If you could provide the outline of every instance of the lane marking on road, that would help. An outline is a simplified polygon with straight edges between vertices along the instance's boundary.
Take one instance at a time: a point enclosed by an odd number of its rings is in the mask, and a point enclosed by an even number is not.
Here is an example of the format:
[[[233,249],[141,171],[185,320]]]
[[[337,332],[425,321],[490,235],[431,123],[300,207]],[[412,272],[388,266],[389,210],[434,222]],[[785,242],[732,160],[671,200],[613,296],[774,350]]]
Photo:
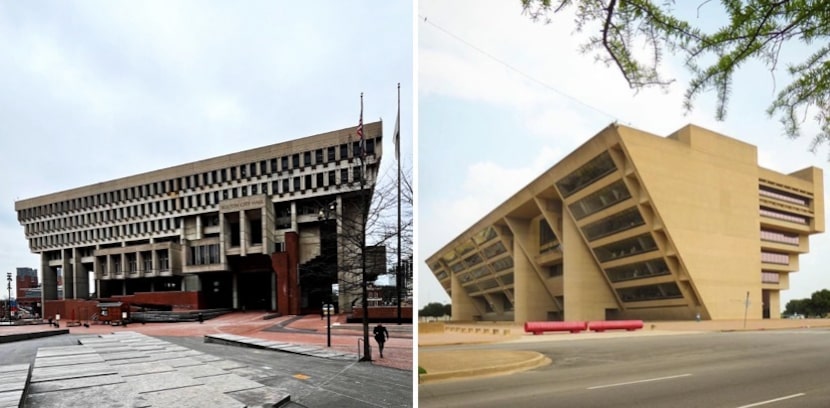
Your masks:
[[[637,384],[658,381],[680,378],[685,377],[692,376],[692,374],[685,374],[663,377],[642,380],[620,383],[588,387],[587,390],[590,390],[606,388],[621,386]]]
[[[759,402],[747,405],[741,406],[737,408],[747,408],[759,406],[777,402],[789,399],[800,397],[805,395],[805,393],[797,393],[799,394],[794,394],[787,396]]]

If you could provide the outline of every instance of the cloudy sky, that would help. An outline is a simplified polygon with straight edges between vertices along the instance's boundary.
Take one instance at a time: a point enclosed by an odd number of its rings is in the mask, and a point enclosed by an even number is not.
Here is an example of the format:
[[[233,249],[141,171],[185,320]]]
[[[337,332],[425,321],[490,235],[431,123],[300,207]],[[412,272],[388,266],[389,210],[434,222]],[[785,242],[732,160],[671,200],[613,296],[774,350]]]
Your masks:
[[[666,135],[691,122],[757,146],[761,166],[786,173],[812,165],[822,168],[828,177],[827,147],[815,155],[808,151],[808,138],[792,141],[783,136],[777,120],[768,118],[764,111],[777,91],[763,66],[751,63],[741,67],[735,79],[727,120],[716,122],[712,92],[698,98],[693,112],[684,115],[681,102],[689,76],[675,60],[667,57],[661,73],[678,81],[666,90],[654,89],[634,93],[617,70],[594,61],[594,56],[578,53],[583,35],[574,33],[572,16],[558,15],[554,24],[532,23],[522,12],[520,1],[476,0],[452,1],[420,0],[418,14],[418,107],[419,207],[418,218],[419,299],[422,305],[431,302],[449,302],[449,298],[425,265],[424,260],[613,120],[660,135]],[[830,275],[825,272],[830,259],[828,234],[812,236],[809,254],[800,256],[801,271],[791,277],[791,289],[782,295],[782,307],[792,298],[808,297],[813,291],[830,287]],[[711,7],[702,7],[698,20],[713,24],[722,19],[714,2]],[[803,48],[784,49],[784,55],[804,58]],[[788,78],[781,69],[776,76],[779,91]]]
[[[0,174],[0,272],[14,272],[16,267],[39,267],[39,258],[31,254],[14,210],[14,201],[356,125],[359,117],[359,93],[365,92],[364,122],[383,119],[386,148],[384,167],[395,166],[392,137],[396,113],[396,83],[401,83],[402,154],[410,158],[412,150],[413,52],[413,5],[407,2],[361,1],[340,2],[332,0],[312,3],[300,2],[247,1],[242,4],[214,1],[139,2],[70,1],[50,3],[48,7],[31,2],[0,1]]]

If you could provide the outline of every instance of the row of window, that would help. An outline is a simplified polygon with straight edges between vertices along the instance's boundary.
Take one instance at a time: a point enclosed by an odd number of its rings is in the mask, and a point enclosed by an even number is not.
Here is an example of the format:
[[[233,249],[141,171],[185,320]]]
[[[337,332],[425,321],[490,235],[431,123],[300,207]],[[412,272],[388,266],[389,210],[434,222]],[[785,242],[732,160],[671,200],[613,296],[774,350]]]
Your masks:
[[[156,250],[158,263],[157,268],[154,268],[152,262],[152,253],[149,251],[142,252],[139,260],[134,253],[101,256],[97,258],[98,262],[101,266],[105,275],[110,274],[121,274],[125,272],[133,273],[144,272],[150,272],[155,270],[162,271],[170,270],[170,264],[169,251],[166,249]]]
[[[578,220],[586,217],[627,199],[632,196],[621,179],[591,194],[576,202],[568,205],[574,217]]]
[[[792,203],[798,204],[803,206],[807,206],[810,201],[806,198],[793,194],[765,186],[759,186],[759,192],[761,196],[769,197]]]
[[[567,197],[587,186],[597,181],[606,175],[616,170],[616,166],[611,157],[608,151],[605,151],[562,179],[555,183],[564,197]]]
[[[117,190],[58,202],[21,210],[18,215],[19,220],[55,214],[134,199],[144,198],[194,188],[212,185],[234,180],[238,180],[258,176],[265,176],[302,167],[333,162],[359,156],[359,141],[351,144],[340,144],[339,149],[339,158],[335,154],[336,150],[334,146],[323,149],[316,149],[313,153],[309,151],[302,153],[302,165],[300,152],[289,156],[284,156],[206,172]],[[366,155],[373,155],[375,151],[375,139],[366,139]]]
[[[779,273],[775,272],[766,271],[762,271],[762,283],[771,283],[776,284],[780,283],[780,277]]]
[[[760,215],[767,217],[778,219],[801,224],[808,224],[808,218],[803,216],[792,214],[785,212],[770,209],[762,207],[760,209]]]
[[[187,261],[188,265],[199,265],[220,264],[220,244],[210,244],[208,245],[190,246],[189,256]]]
[[[125,236],[131,236],[143,234],[171,232],[180,227],[181,218],[165,218],[155,220],[105,227],[63,233],[46,235],[41,237],[35,237],[30,239],[31,247],[35,249],[53,246],[73,245],[82,242],[87,242],[97,240],[119,239]]]
[[[606,274],[611,282],[619,282],[623,281],[648,278],[656,276],[661,276],[670,274],[668,267],[662,258],[629,264],[617,267],[607,269]]]
[[[631,302],[657,300],[678,298],[682,298],[682,294],[676,283],[672,282],[668,283],[616,289],[620,299],[624,302]]]
[[[600,262],[606,262],[647,252],[653,251],[657,249],[657,245],[651,234],[647,233],[641,235],[612,243],[594,249],[595,254]]]
[[[760,236],[761,240],[781,243],[793,245],[799,245],[799,235],[797,234],[781,232],[777,231],[765,230],[760,230]]]
[[[335,185],[337,181],[335,171],[328,171],[328,184],[325,183],[324,173],[316,173],[316,180],[310,174],[303,177],[294,177],[289,184],[289,179],[275,180],[270,183],[253,184],[216,191],[196,194],[105,210],[37,222],[25,225],[26,234],[35,234],[69,228],[81,227],[96,224],[121,221],[125,219],[150,215],[197,207],[215,206],[222,200],[261,194],[282,194]],[[341,170],[340,182],[349,182],[349,169],[345,168]],[[352,181],[358,180],[361,176],[359,167],[354,167],[352,174]]]
[[[789,265],[789,255],[780,253],[761,251],[761,261],[764,263],[768,263],[785,265]]]
[[[588,240],[591,241],[633,228],[644,224],[645,222],[636,207],[630,208],[582,227],[582,230]]]

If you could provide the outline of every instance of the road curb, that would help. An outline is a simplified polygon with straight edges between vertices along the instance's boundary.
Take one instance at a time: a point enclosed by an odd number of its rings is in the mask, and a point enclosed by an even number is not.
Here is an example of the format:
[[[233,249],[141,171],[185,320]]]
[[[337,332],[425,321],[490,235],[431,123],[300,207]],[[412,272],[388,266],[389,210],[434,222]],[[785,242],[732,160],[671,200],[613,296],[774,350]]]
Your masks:
[[[424,374],[419,374],[419,383],[431,382],[462,378],[509,374],[514,372],[523,371],[551,364],[552,360],[540,353],[529,351],[521,352],[530,356],[515,362],[482,366],[449,371],[428,372]]]

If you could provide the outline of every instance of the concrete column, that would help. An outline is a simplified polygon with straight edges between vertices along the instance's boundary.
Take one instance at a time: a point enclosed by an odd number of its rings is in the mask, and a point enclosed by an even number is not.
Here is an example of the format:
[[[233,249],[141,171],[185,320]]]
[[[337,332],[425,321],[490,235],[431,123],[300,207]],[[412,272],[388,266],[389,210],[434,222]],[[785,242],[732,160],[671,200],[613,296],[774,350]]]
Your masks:
[[[451,271],[451,290],[452,318],[453,321],[470,321],[474,319],[474,316],[480,316],[481,312],[477,309],[472,297],[469,296],[455,273]]]
[[[42,290],[41,301],[42,306],[46,300],[56,300],[58,295],[57,284],[57,274],[56,270],[49,266],[48,258],[46,253],[41,253],[41,260],[42,282]]]
[[[150,292],[155,292],[155,279],[151,279],[150,282]]]
[[[247,250],[250,240],[249,234],[248,221],[245,210],[241,210],[239,213],[240,243],[240,256],[247,256]]]
[[[158,252],[154,249],[152,250],[151,251],[151,267],[153,271],[153,273],[157,275],[160,268],[159,261]]]
[[[224,214],[220,212],[219,216],[220,236],[220,247],[219,251],[220,255],[220,262],[223,264],[227,264],[226,249],[229,245],[227,241],[230,236],[228,231],[229,227],[226,222]]]
[[[122,279],[124,280],[121,280],[122,284],[122,295],[127,295],[126,283],[126,279]]]
[[[76,248],[72,250],[73,256],[73,268],[75,285],[74,286],[74,298],[77,299],[89,297],[89,273],[83,265],[80,252]]]
[[[271,310],[277,310],[277,304],[276,281],[276,274],[271,272],[270,277],[271,289],[270,293],[271,297]]]
[[[298,232],[297,211],[296,201],[292,201],[291,204],[291,230],[296,231]]]
[[[531,237],[535,231],[528,220],[512,218],[506,218],[507,224],[513,235],[514,287],[514,321],[519,324],[528,321],[534,321],[547,320],[548,312],[558,309],[550,293],[547,289],[544,281],[537,270],[537,265],[534,265],[531,256],[538,254],[538,244],[534,245]]]
[[[562,238],[563,258],[563,284],[565,320],[604,320],[606,315],[606,309],[619,309],[616,298],[604,276],[604,272],[598,266],[591,250],[583,239],[575,222],[571,217],[565,216],[563,220],[563,234]]]
[[[63,273],[64,299],[75,299],[74,285],[75,281],[74,276],[73,264],[71,258],[72,250],[61,250],[61,268]]]
[[[196,239],[200,239],[203,238],[202,220],[202,216],[197,215],[196,218]]]
[[[232,274],[232,284],[233,304],[233,308],[238,310],[239,306],[238,297],[238,273],[234,272]]]
[[[95,282],[96,288],[96,298],[101,298],[101,281],[98,279],[97,278]]]

